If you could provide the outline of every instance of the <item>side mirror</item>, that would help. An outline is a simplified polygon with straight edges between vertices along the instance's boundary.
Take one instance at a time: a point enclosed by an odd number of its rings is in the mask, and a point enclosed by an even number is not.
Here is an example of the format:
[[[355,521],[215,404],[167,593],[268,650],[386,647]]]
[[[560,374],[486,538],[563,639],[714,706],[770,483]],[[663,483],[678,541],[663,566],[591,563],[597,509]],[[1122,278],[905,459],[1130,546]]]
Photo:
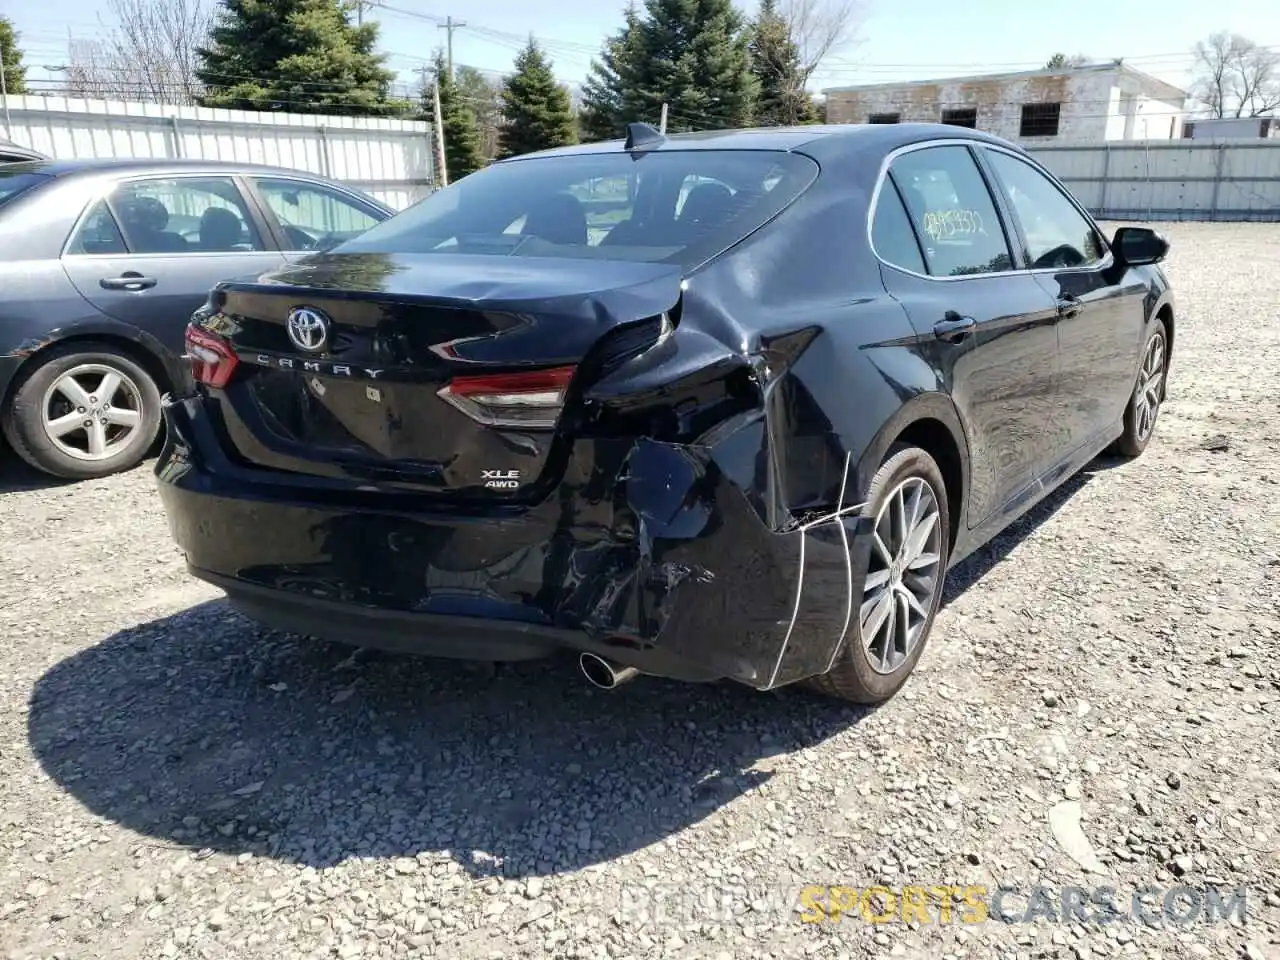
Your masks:
[[[1117,230],[1112,245],[1117,259],[1123,266],[1135,266],[1159,263],[1167,256],[1170,246],[1167,240],[1155,230],[1141,227],[1122,227]]]

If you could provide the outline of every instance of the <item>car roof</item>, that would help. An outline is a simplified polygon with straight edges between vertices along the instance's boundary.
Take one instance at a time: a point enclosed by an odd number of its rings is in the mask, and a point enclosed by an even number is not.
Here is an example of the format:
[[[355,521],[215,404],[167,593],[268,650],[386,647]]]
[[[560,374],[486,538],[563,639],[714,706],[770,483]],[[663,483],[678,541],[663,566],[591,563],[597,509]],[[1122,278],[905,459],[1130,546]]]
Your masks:
[[[821,142],[826,149],[847,147],[858,151],[880,148],[887,152],[910,143],[936,139],[964,139],[997,144],[1019,150],[1016,144],[979,130],[938,123],[900,123],[896,124],[835,124],[714,130],[670,134],[661,140],[645,147],[645,151],[722,150],[802,151],[807,147]],[[545,157],[581,154],[623,152],[626,141],[619,139],[557,148],[512,158],[510,162],[532,157]]]
[[[205,171],[227,173],[237,172],[284,175],[324,180],[322,175],[300,170],[244,162],[190,159],[98,158],[94,159],[59,159],[28,161],[5,165],[7,169],[38,173],[59,178],[86,175],[109,174],[189,173]]]

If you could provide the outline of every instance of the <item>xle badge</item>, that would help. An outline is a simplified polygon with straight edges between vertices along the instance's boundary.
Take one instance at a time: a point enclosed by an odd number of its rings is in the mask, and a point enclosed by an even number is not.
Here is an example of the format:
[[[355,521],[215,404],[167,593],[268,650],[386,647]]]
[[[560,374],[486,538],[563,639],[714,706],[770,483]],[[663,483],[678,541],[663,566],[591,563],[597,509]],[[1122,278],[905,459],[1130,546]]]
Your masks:
[[[515,489],[519,487],[520,472],[516,470],[503,471],[499,470],[483,470],[482,475],[486,488],[501,489]]]

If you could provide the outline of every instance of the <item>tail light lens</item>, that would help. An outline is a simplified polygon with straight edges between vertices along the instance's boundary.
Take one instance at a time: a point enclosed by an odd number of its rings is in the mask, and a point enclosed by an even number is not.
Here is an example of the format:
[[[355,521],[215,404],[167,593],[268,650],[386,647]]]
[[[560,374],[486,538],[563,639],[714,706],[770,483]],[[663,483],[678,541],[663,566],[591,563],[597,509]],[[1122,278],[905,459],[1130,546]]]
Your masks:
[[[549,429],[555,426],[563,409],[566,393],[576,369],[573,365],[536,371],[504,374],[491,374],[457,377],[438,392],[439,396],[476,421],[491,426],[537,429]]]
[[[187,327],[185,334],[185,353],[190,363],[193,377],[198,382],[214,388],[223,388],[228,383],[238,364],[238,359],[227,341],[191,322]]]

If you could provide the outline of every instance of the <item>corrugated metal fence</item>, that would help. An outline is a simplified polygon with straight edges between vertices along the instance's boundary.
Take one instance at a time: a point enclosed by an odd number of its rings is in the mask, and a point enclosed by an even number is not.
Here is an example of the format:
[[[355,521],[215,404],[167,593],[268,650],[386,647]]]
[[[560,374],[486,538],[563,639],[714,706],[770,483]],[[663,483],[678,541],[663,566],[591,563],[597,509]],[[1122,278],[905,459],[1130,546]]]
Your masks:
[[[9,96],[10,139],[57,157],[193,157],[269,164],[311,171],[359,187],[400,210],[428,193],[433,185],[433,155],[430,124],[417,121],[251,112],[49,97]],[[1130,220],[1280,220],[1280,139],[1235,140],[1119,141],[1030,147],[1030,151],[1064,181],[1097,217]]]
[[[1104,144],[1076,144],[1028,148],[1029,152],[1059,177],[1094,215],[1104,219],[1139,220],[1280,221],[1280,140],[1266,139],[1111,142]]]
[[[254,112],[54,97],[10,96],[8,100],[9,139],[57,158],[193,158],[267,164],[312,172],[346,183],[401,209],[430,192],[433,182],[433,155],[430,124],[424,122],[392,119]]]

